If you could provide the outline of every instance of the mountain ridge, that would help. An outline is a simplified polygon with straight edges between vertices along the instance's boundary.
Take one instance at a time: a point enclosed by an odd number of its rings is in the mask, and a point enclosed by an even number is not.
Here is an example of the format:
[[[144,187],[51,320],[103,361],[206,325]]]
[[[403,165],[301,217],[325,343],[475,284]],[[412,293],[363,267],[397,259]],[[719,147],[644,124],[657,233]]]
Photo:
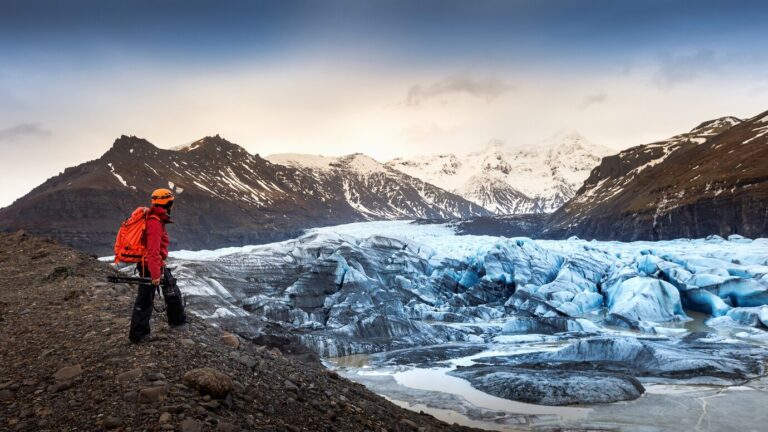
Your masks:
[[[573,235],[589,238],[620,240],[656,240],[680,237],[695,238],[715,234],[723,236],[734,234],[756,237],[768,235],[768,166],[760,161],[768,160],[768,111],[743,121],[734,117],[724,117],[701,123],[690,131],[658,142],[636,146],[604,159],[592,172],[574,198],[551,216],[542,235],[551,238],[562,238]]]
[[[121,135],[101,157],[67,169],[46,181],[9,206],[0,210],[0,230],[24,229],[37,234],[55,237],[70,245],[101,254],[109,254],[118,224],[137,206],[145,205],[152,190],[161,186],[173,189],[179,198],[174,210],[175,224],[172,228],[175,248],[210,248],[277,241],[296,236],[304,229],[317,226],[368,220],[431,217],[463,217],[488,214],[486,210],[446,191],[386,168],[365,177],[347,173],[317,177],[298,169],[272,163],[217,135],[205,137],[177,150],[161,149],[143,138]]]

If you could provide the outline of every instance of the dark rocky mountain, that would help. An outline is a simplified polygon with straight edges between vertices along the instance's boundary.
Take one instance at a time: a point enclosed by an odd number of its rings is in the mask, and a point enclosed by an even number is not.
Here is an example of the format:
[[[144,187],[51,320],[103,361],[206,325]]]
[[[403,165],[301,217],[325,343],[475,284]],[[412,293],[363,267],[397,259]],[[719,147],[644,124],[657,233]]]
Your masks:
[[[304,228],[349,222],[380,219],[465,217],[489,214],[486,210],[458,196],[392,169],[378,170],[371,160],[362,155],[351,155],[338,161],[339,168],[334,175],[315,176],[305,170],[272,163],[216,135],[175,150],[160,149],[142,138],[121,136],[101,158],[67,169],[0,211],[0,230],[24,229],[32,233],[53,237],[78,248],[100,254],[110,254],[118,224],[137,206],[147,205],[150,192],[157,187],[170,187],[179,197],[173,210],[176,223],[172,228],[173,249],[197,249],[262,243],[296,237]],[[354,171],[356,175],[342,175],[345,169]]]
[[[463,220],[455,224],[457,233],[464,235],[482,235],[512,237],[528,237],[537,238],[545,227],[548,219],[550,215],[545,213],[534,213],[528,214],[499,215],[476,217]]]
[[[634,147],[603,159],[571,200],[551,216],[542,236],[551,238],[563,238],[573,235],[588,238],[631,241],[705,237],[711,234],[725,235],[738,234],[750,237],[768,237],[768,111],[743,122],[735,117],[726,117],[702,123],[690,132],[660,142]]]
[[[545,228],[550,215],[546,213],[529,213],[527,214],[493,215],[489,216],[481,216],[461,219],[457,218],[453,219],[417,219],[413,223],[420,225],[446,224],[452,227],[458,235],[480,235],[510,237],[524,237],[539,238],[542,232]]]

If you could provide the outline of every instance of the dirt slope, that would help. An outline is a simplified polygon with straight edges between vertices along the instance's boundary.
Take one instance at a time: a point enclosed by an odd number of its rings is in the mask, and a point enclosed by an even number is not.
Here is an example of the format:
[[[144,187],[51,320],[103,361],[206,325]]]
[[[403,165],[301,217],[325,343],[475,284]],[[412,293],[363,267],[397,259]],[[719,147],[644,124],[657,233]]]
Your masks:
[[[45,431],[143,430],[218,431],[254,430],[259,431],[408,431],[469,430],[440,422],[431,416],[404,410],[358,385],[324,369],[319,363],[304,363],[285,356],[279,351],[238,339],[195,319],[186,332],[170,331],[158,313],[154,314],[153,331],[159,340],[135,346],[126,340],[133,290],[127,285],[114,286],[100,282],[112,269],[93,258],[49,241],[22,233],[0,234],[0,419],[0,430]],[[198,368],[210,368],[215,371],[197,371],[198,379],[186,373]]]

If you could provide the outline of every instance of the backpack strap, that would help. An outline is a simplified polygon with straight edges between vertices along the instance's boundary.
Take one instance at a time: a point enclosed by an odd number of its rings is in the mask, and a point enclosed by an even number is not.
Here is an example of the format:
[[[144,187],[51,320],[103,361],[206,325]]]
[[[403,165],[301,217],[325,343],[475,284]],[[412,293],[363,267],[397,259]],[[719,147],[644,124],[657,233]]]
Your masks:
[[[162,222],[161,218],[158,215],[150,213],[150,208],[145,208],[145,222],[150,219],[154,219],[159,221]]]

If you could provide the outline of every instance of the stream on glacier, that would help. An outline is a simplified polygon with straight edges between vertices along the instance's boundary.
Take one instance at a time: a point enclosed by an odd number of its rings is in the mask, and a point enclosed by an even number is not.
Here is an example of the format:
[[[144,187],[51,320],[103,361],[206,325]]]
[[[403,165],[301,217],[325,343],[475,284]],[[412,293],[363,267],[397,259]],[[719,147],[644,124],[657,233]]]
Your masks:
[[[563,426],[576,429],[638,431],[759,431],[768,423],[768,379],[766,373],[768,346],[768,239],[718,238],[631,243],[586,241],[574,238],[561,241],[457,235],[449,225],[419,225],[404,221],[359,223],[313,229],[300,238],[279,243],[209,251],[179,251],[170,253],[182,291],[190,295],[190,309],[199,316],[219,322],[246,338],[277,331],[322,355],[327,366],[406,408],[429,413],[442,420],[493,430],[547,430]]]

